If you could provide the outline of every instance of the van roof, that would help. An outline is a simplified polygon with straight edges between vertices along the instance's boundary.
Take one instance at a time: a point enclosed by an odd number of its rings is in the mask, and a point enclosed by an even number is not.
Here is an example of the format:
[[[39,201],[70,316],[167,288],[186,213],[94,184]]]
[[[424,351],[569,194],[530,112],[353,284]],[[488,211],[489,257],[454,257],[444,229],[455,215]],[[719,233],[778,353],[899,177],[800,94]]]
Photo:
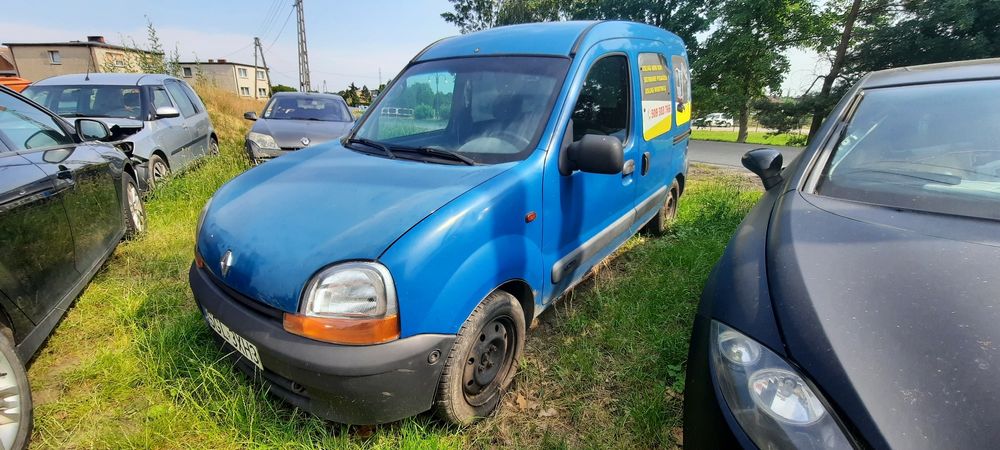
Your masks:
[[[655,40],[670,44],[677,44],[683,50],[683,41],[676,35],[660,28],[640,23],[621,21],[563,21],[553,22],[524,24],[499,27],[464,35],[445,38],[432,44],[414,58],[414,62],[453,57],[498,55],[538,55],[571,57],[580,49],[586,49],[595,43],[606,39],[623,38]]]

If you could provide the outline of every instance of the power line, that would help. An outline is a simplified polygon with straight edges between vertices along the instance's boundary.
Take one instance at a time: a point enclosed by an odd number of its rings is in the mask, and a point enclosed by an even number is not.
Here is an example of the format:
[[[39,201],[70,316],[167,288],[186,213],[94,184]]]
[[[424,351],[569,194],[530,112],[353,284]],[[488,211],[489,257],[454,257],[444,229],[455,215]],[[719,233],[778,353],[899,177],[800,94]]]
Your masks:
[[[277,34],[274,39],[269,45],[267,49],[269,51],[277,41],[280,37],[287,24],[295,10],[294,7],[289,13]]]

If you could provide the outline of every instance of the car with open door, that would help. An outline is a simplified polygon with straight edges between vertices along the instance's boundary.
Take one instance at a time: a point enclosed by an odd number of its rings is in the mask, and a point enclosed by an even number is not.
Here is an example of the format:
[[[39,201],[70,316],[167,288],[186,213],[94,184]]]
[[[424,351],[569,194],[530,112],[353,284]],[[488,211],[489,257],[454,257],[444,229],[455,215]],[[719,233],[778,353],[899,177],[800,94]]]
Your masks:
[[[182,170],[203,156],[218,154],[218,139],[206,108],[194,90],[183,80],[166,75],[111,73],[89,73],[57,76],[38,81],[24,90],[24,95],[67,119],[90,118],[106,122],[112,133],[112,140],[128,155],[137,171],[140,189],[145,192],[164,180],[170,173]]]
[[[145,212],[139,195],[137,174],[129,159],[118,148],[100,141],[112,138],[105,123],[90,119],[78,119],[72,125],[56,115],[5,87],[0,87],[0,399],[0,444],[5,448],[24,448],[30,435],[32,413],[30,392],[25,373],[25,366],[49,336],[73,301],[87,285],[123,238],[141,233],[145,227]]]
[[[743,165],[760,176],[767,191],[737,230],[705,286],[693,328],[685,387],[684,448],[994,448],[1000,415],[1000,289],[1000,59],[901,68],[871,73],[858,82],[834,109],[806,149],[783,170],[781,154],[773,149],[758,149],[744,155]]]
[[[339,422],[361,424],[390,422],[434,408],[447,420],[464,424],[491,414],[514,379],[530,322],[639,230],[666,233],[684,188],[691,107],[687,54],[682,39],[662,29],[637,23],[575,21],[502,27],[439,41],[415,56],[344,138],[299,150],[248,170],[219,189],[205,207],[197,229],[195,260],[189,275],[192,290],[208,325],[242,369],[270,385],[269,391],[319,416]]]

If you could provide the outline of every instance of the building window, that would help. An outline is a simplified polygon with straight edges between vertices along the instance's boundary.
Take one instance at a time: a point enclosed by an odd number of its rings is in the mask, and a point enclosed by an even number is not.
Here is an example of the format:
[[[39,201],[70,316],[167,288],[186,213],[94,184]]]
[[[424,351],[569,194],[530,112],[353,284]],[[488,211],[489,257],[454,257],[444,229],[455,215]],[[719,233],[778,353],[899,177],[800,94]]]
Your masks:
[[[240,78],[247,78],[248,76],[248,72],[246,68],[238,68],[238,74]]]
[[[49,53],[48,54],[51,64],[61,64],[61,56],[59,51],[51,50],[47,52]]]
[[[111,61],[112,65],[120,68],[125,67],[125,58],[123,54],[115,53],[109,53],[108,56]]]
[[[240,87],[240,94],[243,96],[250,96],[250,88],[248,87]]]
[[[267,89],[265,88],[258,88],[258,97],[267,97]]]
[[[192,68],[188,67],[184,67],[183,69],[182,67],[183,77],[189,78],[193,76],[193,73]]]
[[[257,69],[256,74],[258,80],[265,80],[265,72],[261,70],[258,70]]]

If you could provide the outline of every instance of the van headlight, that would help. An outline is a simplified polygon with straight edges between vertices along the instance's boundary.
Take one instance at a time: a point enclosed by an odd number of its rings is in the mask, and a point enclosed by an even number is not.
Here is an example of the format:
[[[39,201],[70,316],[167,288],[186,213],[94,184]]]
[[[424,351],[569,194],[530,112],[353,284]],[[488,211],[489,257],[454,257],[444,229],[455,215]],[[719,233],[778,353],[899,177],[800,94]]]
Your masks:
[[[284,328],[291,333],[326,342],[355,345],[380,343],[398,339],[400,331],[395,287],[388,269],[377,262],[348,262],[329,267],[317,273],[307,285],[302,298],[300,312],[296,314],[285,313],[284,318]]]
[[[253,143],[262,149],[268,149],[275,150],[279,148],[275,140],[272,136],[266,134],[254,132],[249,132],[247,136],[247,140]]]
[[[810,387],[803,376],[782,358],[754,340],[723,324],[713,320],[711,326],[711,353],[716,381],[728,406],[743,429],[759,448],[849,448],[853,446],[834,417],[829,413],[821,396]]]

